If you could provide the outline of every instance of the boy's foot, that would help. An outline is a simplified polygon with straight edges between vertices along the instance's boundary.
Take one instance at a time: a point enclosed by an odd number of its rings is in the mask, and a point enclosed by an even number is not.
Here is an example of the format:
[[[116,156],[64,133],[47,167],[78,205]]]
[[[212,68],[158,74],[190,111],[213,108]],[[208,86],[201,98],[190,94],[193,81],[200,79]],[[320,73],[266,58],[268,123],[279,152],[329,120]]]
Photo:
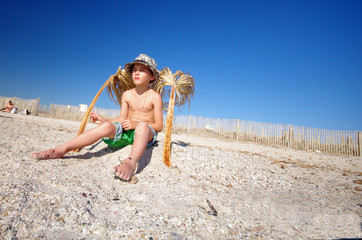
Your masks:
[[[40,160],[53,159],[60,158],[64,155],[63,154],[59,152],[54,149],[50,149],[50,150],[43,151],[38,153],[33,153],[32,156],[35,159]]]
[[[131,158],[127,158],[119,165],[115,167],[115,175],[124,181],[130,181],[135,173],[136,173],[138,165],[138,162],[135,167],[131,160]]]

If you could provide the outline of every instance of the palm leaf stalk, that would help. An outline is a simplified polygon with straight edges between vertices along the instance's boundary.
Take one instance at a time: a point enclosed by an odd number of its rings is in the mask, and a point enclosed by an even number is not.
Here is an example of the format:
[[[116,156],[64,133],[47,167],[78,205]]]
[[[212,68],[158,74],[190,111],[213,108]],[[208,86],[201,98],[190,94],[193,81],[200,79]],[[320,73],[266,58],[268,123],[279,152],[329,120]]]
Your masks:
[[[166,128],[164,144],[163,155],[163,161],[166,166],[170,167],[171,165],[171,161],[170,157],[171,153],[171,139],[173,120],[174,113],[175,99],[175,86],[173,85],[172,84],[170,98],[168,106],[167,116],[166,123]]]
[[[116,101],[114,96],[112,92],[113,91],[119,104],[121,103],[121,99],[122,95],[125,91],[134,87],[135,86],[134,84],[125,70],[120,67],[119,67],[118,71],[107,80],[100,89],[92,101],[85,114],[83,117],[77,136],[83,133],[88,121],[89,116],[100,95],[106,86],[107,86],[108,94],[113,101]],[[79,152],[79,149],[74,150]]]
[[[176,73],[172,75],[171,69],[165,68],[161,70],[159,79],[154,86],[155,91],[160,93],[163,97],[163,98],[169,95],[168,109],[166,123],[166,128],[164,144],[163,155],[163,161],[169,168],[171,165],[171,139],[174,111],[174,106],[180,106],[188,102],[190,105],[190,99],[193,95],[194,91],[194,84],[193,77],[180,71],[176,71]],[[166,91],[165,87],[170,85],[171,90]]]

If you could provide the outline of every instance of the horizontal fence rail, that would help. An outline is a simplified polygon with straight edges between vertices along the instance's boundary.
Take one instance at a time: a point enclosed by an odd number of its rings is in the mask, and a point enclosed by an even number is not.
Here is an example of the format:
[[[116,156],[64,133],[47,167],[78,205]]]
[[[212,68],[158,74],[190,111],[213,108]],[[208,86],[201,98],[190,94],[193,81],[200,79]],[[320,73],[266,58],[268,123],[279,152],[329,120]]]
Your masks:
[[[235,119],[216,119],[193,116],[174,116],[173,130],[176,132],[186,132],[205,136],[232,139],[240,141],[250,141],[267,145],[287,147],[296,149],[334,153],[352,156],[361,156],[362,132],[356,131],[341,131],[311,128],[292,125],[265,123],[251,121],[247,121]]]

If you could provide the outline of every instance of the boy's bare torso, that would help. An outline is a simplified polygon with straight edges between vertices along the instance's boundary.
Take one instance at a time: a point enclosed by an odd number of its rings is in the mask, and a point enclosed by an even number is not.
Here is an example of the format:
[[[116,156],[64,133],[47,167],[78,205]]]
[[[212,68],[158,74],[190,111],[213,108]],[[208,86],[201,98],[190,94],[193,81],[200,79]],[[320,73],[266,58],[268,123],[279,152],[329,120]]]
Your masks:
[[[154,95],[157,94],[156,92],[151,89],[148,90],[142,94],[137,94],[137,92],[133,89],[126,93],[126,102],[128,105],[128,114],[127,119],[128,119],[132,121],[140,121],[149,123],[153,123],[155,122],[154,115]]]

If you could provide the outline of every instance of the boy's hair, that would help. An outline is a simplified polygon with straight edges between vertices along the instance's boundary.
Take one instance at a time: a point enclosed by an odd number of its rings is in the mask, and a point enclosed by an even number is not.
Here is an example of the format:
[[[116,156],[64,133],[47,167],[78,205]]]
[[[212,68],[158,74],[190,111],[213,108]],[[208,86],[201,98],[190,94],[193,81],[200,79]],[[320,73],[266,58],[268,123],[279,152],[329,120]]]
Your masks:
[[[129,75],[130,76],[132,76],[132,71],[134,64],[139,63],[144,65],[148,67],[154,76],[155,78],[152,82],[155,80],[157,80],[159,76],[159,73],[157,69],[157,64],[155,60],[151,57],[145,54],[140,54],[134,61],[125,65],[125,69]]]

